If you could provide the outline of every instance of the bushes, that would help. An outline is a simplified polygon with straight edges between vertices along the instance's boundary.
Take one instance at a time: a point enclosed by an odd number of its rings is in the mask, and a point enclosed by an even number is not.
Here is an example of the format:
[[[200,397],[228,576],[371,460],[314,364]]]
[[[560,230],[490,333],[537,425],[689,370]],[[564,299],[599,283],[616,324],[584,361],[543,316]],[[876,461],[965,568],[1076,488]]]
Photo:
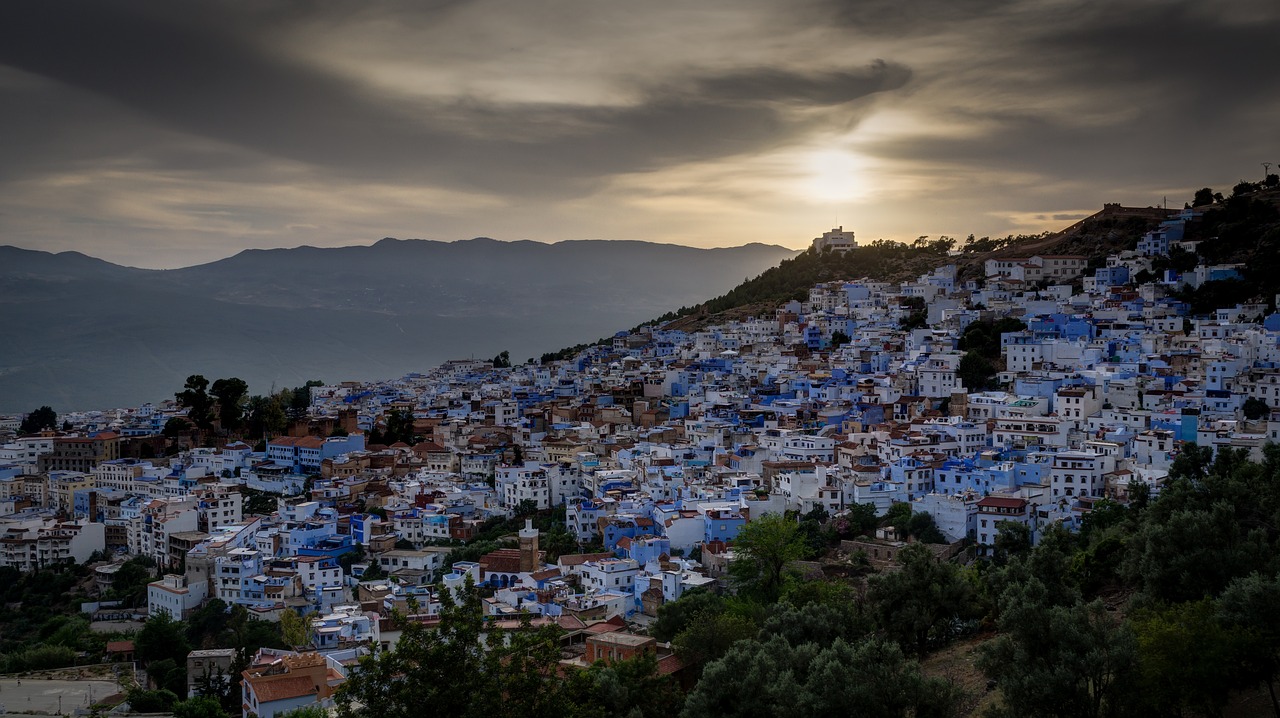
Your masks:
[[[0,655],[0,673],[16,673],[74,666],[76,662],[76,652],[71,648],[65,646],[51,645],[37,645],[9,655]]]

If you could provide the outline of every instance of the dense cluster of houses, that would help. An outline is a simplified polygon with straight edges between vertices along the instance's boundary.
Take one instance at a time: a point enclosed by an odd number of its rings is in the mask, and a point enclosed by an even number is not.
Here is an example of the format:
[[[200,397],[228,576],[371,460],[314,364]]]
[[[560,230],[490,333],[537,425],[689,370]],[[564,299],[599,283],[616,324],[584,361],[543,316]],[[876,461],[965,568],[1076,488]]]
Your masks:
[[[1080,256],[1042,255],[988,260],[984,280],[962,282],[951,264],[904,283],[863,280],[822,283],[772,313],[690,332],[648,328],[621,333],[564,361],[499,368],[467,359],[389,381],[344,383],[312,388],[309,416],[256,450],[246,442],[183,450],[167,459],[141,458],[167,419],[182,412],[173,404],[71,416],[77,432],[10,437],[0,448],[0,563],[28,570],[58,560],[86,561],[94,551],[151,557],[169,573],[149,587],[149,611],[185,616],[213,596],[272,620],[289,611],[309,617],[309,652],[262,655],[246,675],[245,709],[264,717],[297,704],[324,700],[363,646],[396,642],[393,613],[434,621],[441,592],[456,590],[468,580],[488,588],[485,606],[495,631],[525,615],[560,624],[582,660],[662,647],[624,629],[690,589],[717,582],[743,524],[769,512],[821,510],[835,517],[856,504],[872,504],[881,515],[900,502],[930,514],[946,539],[989,549],[1002,521],[1023,523],[1035,537],[1055,522],[1074,529],[1101,499],[1126,502],[1138,483],[1157,494],[1181,445],[1240,447],[1255,454],[1280,434],[1280,329],[1280,317],[1254,304],[1220,308],[1213,316],[1192,317],[1166,290],[1231,276],[1239,266],[1199,266],[1185,273],[1152,273],[1155,258],[1197,246],[1183,239],[1190,212],[1172,213],[1133,250],[1109,256],[1101,267]],[[486,520],[557,508],[579,549],[548,562],[539,531],[527,523],[508,547],[447,566],[452,545],[472,539]],[[963,384],[957,340],[973,322],[1018,316],[1027,328],[1001,334],[1001,391],[972,391]],[[365,433],[383,429],[392,411],[412,415],[416,444],[373,445]],[[252,490],[281,494],[274,511],[249,513],[244,498]],[[923,328],[905,322],[922,300],[926,317]],[[1243,408],[1251,398],[1268,411],[1248,419]],[[118,562],[96,568],[105,586]]]

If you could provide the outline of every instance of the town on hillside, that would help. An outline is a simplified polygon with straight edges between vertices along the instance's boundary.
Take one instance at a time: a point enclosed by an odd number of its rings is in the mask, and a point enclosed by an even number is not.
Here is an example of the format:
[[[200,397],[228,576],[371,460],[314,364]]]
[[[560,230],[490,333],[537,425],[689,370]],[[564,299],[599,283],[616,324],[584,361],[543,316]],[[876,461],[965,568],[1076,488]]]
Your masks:
[[[36,428],[21,415],[0,421],[0,566],[19,576],[67,563],[85,566],[81,588],[95,599],[78,607],[86,621],[126,627],[95,662],[132,661],[138,646],[126,630],[158,621],[206,621],[208,605],[278,627],[280,647],[260,646],[244,661],[230,645],[191,645],[171,689],[180,699],[198,695],[212,673],[233,675],[240,688],[230,701],[241,715],[269,718],[309,706],[329,707],[363,657],[394,649],[409,625],[435,626],[463,592],[478,589],[487,632],[557,626],[564,670],[651,653],[661,674],[681,677],[692,661],[651,629],[666,606],[693,592],[732,592],[738,537],[754,523],[778,516],[826,527],[821,544],[790,567],[806,575],[893,571],[902,552],[925,543],[935,561],[963,566],[990,560],[1012,524],[1034,545],[1055,532],[1079,533],[1096,509],[1159,501],[1175,461],[1190,447],[1262,460],[1267,443],[1280,440],[1280,319],[1273,296],[1194,314],[1180,292],[1241,276],[1242,265],[1206,260],[1184,230],[1202,214],[1201,208],[1170,212],[1133,247],[1096,261],[1084,255],[993,256],[980,278],[966,279],[949,263],[903,283],[861,278],[824,282],[768,313],[686,331],[646,325],[558,361],[459,360],[387,381],[309,384],[300,407],[274,426],[228,432],[216,420],[191,421],[192,403],[178,399],[121,410],[66,413]],[[845,252],[858,243],[842,226],[817,238],[812,251]],[[142,669],[134,681],[155,689],[168,679]],[[1200,257],[1189,266],[1169,268],[1169,257]]]

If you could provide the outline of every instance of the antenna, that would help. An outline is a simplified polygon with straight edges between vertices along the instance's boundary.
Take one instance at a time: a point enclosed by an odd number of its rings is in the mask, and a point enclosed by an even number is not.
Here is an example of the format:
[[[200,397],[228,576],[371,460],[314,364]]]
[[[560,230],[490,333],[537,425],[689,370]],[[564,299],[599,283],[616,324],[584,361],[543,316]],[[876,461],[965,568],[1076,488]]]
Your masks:
[[[1264,168],[1264,182],[1270,174],[1270,168],[1273,164],[1270,162],[1263,162],[1261,163]]]

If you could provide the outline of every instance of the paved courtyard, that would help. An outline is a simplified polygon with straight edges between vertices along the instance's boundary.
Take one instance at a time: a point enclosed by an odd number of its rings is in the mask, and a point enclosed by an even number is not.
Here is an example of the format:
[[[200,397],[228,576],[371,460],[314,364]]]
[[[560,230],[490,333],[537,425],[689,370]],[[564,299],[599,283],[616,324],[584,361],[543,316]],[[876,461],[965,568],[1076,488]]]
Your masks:
[[[0,705],[8,715],[36,714],[41,715],[72,715],[76,709],[87,708],[93,702],[118,692],[119,688],[115,681],[93,680],[80,681],[6,678],[0,680]]]

